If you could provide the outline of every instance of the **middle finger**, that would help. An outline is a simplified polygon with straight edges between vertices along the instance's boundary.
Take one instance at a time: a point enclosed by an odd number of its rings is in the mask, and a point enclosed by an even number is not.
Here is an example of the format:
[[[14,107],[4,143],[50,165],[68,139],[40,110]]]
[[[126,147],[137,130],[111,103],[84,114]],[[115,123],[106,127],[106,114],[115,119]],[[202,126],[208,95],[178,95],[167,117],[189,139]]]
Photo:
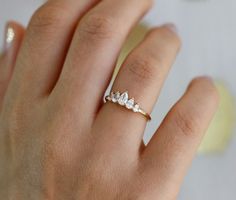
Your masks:
[[[132,0],[127,1],[127,0],[106,0],[101,2],[84,17],[79,24],[74,37],[60,78],[55,90],[55,95],[58,96],[66,90],[67,94],[64,100],[70,105],[76,105],[76,108],[73,106],[73,112],[82,112],[81,108],[87,113],[94,115],[96,112],[103,96],[108,83],[120,50],[130,30],[135,24],[147,11],[152,4],[152,0],[144,0],[140,1]]]

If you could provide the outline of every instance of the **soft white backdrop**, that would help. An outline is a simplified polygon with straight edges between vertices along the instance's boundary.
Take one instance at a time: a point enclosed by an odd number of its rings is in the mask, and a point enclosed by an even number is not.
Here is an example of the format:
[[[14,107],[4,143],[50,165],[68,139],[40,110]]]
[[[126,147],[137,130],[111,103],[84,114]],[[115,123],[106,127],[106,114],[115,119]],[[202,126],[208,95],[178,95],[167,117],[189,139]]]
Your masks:
[[[153,113],[154,119],[148,126],[146,135],[146,139],[150,138],[151,134],[159,124],[163,117],[171,106],[179,97],[183,92],[187,84],[194,76],[198,75],[207,74],[219,79],[223,79],[236,97],[236,37],[236,23],[234,19],[236,19],[236,0],[157,0],[155,8],[152,11],[145,19],[150,25],[154,25],[161,24],[165,22],[173,22],[178,26],[180,34],[183,40],[183,48],[172,71],[165,85],[163,92],[157,105]],[[208,156],[197,156],[183,186],[179,199],[184,200],[236,200],[236,139],[235,136],[228,149],[220,155]],[[0,37],[3,37],[5,22],[10,19],[16,20],[26,25],[32,13],[44,0],[0,0]]]

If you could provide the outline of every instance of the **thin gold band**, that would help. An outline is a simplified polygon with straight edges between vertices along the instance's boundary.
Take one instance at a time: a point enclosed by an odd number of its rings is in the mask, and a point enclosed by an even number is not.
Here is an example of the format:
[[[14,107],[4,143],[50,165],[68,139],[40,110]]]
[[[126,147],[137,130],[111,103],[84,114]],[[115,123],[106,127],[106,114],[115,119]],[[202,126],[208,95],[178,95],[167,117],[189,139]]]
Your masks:
[[[152,119],[150,115],[142,110],[141,108],[139,111],[139,113],[140,113],[147,118],[148,121],[151,121]]]
[[[119,91],[117,92],[111,92],[110,95],[106,96],[105,99],[105,103],[107,102],[111,102],[119,105],[128,109],[129,110],[133,111],[133,112],[142,114],[149,122],[152,119],[150,115],[147,113],[141,108],[140,108],[139,104],[135,103],[134,98],[129,99],[128,92],[120,93]]]

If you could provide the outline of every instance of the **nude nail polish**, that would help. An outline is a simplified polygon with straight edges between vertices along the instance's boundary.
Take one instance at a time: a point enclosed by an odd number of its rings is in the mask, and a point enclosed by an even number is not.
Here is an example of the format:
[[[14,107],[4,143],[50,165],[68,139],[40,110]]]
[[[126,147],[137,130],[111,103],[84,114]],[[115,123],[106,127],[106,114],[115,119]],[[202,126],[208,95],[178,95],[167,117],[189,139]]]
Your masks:
[[[171,23],[166,23],[168,24],[164,24],[163,27],[165,27],[169,29],[175,33],[178,33],[178,30],[175,24]]]
[[[6,28],[4,45],[3,50],[6,52],[12,45],[14,41],[15,37],[15,33],[14,28],[9,25],[7,25]]]

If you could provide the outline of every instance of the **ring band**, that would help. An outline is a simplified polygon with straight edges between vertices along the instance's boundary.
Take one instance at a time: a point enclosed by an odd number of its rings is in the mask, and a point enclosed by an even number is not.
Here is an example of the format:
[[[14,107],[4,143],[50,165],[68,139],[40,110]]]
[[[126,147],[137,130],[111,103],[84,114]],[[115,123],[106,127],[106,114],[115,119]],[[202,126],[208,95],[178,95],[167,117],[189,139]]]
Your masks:
[[[118,91],[116,92],[112,92],[107,96],[105,98],[105,103],[107,102],[111,102],[117,104],[126,108],[129,110],[133,111],[133,112],[142,114],[149,122],[151,120],[151,116],[147,113],[140,107],[138,103],[135,102],[134,98],[129,99],[129,96],[127,91],[123,93],[121,93]]]

